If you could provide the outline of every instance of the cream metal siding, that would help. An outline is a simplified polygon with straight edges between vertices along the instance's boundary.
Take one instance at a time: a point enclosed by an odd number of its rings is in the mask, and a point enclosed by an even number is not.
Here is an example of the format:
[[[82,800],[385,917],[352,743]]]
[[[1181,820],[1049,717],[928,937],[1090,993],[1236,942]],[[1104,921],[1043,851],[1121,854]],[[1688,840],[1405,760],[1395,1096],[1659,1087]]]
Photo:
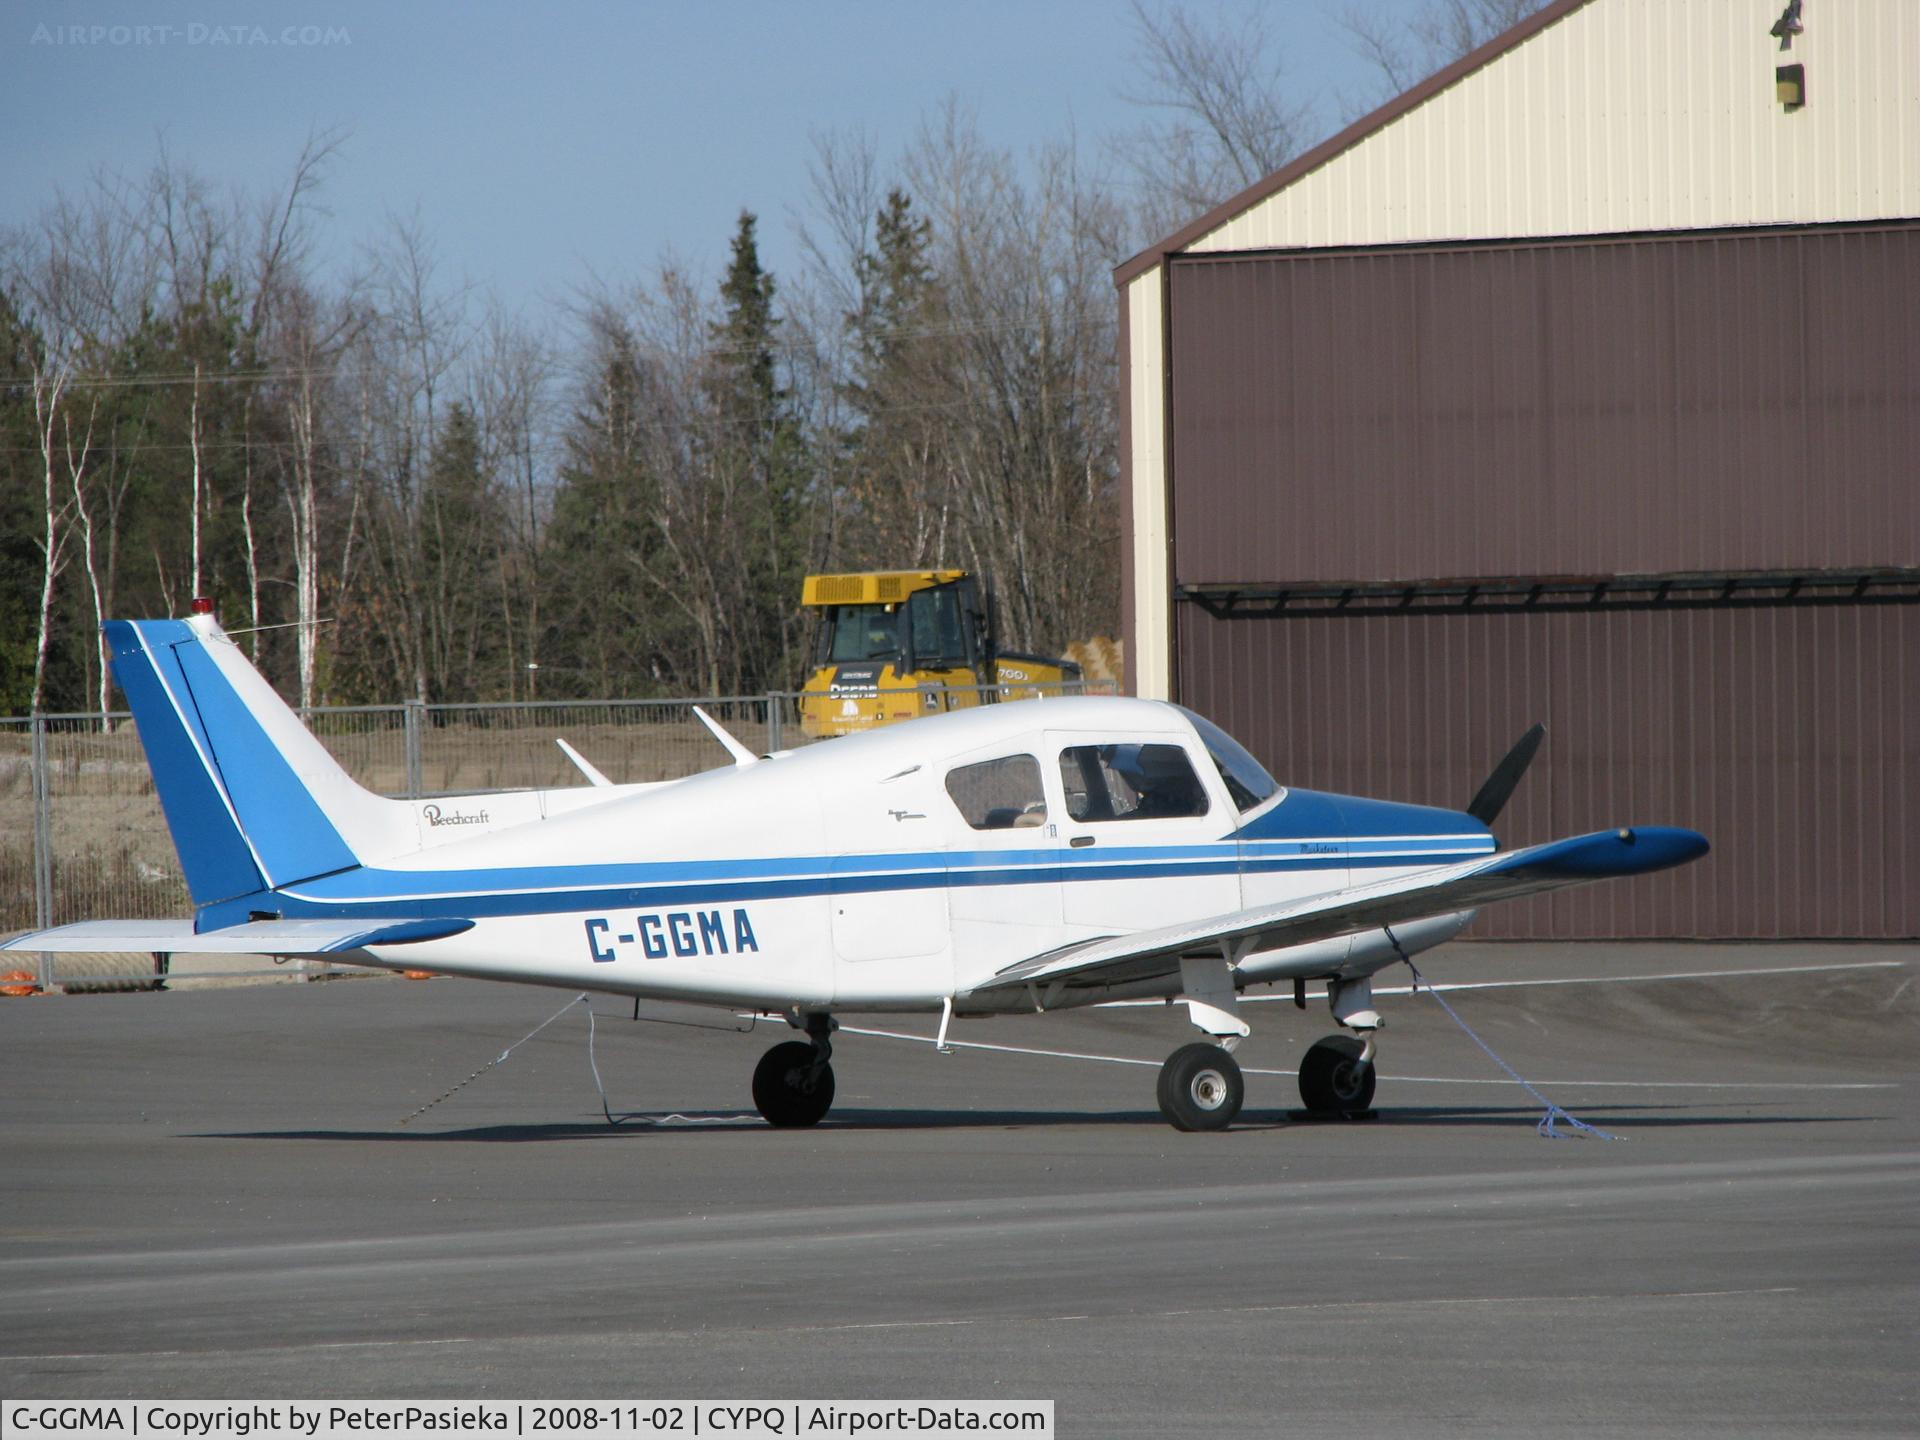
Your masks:
[[[1127,373],[1132,536],[1132,586],[1136,608],[1133,620],[1134,649],[1126,658],[1132,692],[1144,698],[1171,698],[1171,589],[1166,462],[1166,384],[1163,303],[1164,270],[1156,267],[1135,279],[1126,289],[1128,347],[1131,361]]]
[[[1387,244],[1466,238],[1581,235],[1920,216],[1920,0],[1814,0],[1805,7],[1805,31],[1784,54],[1766,29],[1782,8],[1778,0],[1592,0],[1189,246],[1190,252]],[[1790,114],[1775,99],[1774,67],[1788,62],[1805,66],[1807,104]]]

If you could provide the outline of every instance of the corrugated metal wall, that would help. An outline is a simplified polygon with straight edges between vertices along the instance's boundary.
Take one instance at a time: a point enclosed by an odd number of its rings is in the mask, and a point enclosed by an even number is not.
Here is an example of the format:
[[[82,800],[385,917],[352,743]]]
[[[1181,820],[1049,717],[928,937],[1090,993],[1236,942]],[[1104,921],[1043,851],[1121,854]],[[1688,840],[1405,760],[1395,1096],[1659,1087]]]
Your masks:
[[[1639,239],[1172,260],[1171,283],[1175,582],[1185,584],[1893,566],[1920,564],[1920,221],[1900,225]]]
[[[1709,859],[1675,872],[1489,908],[1472,933],[1502,937],[1915,937],[1920,931],[1920,606],[1324,618],[1214,618],[1191,603],[1178,606],[1180,697],[1242,738],[1284,783],[1460,807],[1527,724],[1546,721],[1548,743],[1497,828],[1505,844],[1525,843],[1627,823],[1677,823],[1701,829],[1715,845]]]

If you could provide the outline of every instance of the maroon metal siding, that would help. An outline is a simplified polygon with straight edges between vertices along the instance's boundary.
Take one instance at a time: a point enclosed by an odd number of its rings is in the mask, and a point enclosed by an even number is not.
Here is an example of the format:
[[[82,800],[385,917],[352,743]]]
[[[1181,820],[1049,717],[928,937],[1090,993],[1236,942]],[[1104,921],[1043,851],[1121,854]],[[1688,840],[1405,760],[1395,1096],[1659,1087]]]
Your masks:
[[[1176,583],[1197,584],[1890,567],[1920,565],[1920,222],[1844,228],[1229,257],[1170,260],[1173,520]]]
[[[1521,844],[1628,823],[1676,823],[1701,829],[1715,846],[1707,860],[1674,872],[1488,908],[1471,932],[1491,937],[1908,938],[1920,936],[1920,606],[1900,606],[1298,619],[1213,618],[1195,604],[1178,605],[1180,698],[1236,733],[1285,783],[1460,808],[1506,749],[1533,720],[1549,724],[1547,745],[1496,828],[1504,844]]]

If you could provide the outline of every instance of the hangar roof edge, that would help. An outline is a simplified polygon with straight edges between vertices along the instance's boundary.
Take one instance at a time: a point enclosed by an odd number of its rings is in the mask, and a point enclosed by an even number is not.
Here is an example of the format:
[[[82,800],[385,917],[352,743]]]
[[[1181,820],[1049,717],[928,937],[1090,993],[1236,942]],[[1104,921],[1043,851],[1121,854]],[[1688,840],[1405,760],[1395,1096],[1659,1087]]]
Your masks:
[[[1555,0],[1473,51],[1440,70],[1326,140],[1116,267],[1113,273],[1116,288],[1121,288],[1246,210],[1300,180],[1432,98],[1593,0]]]

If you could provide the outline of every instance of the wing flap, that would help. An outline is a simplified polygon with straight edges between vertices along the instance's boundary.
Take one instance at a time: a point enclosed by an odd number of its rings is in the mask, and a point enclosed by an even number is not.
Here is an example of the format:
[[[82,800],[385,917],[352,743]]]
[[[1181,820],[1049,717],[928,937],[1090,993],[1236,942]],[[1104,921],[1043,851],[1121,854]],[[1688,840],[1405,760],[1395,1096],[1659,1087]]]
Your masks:
[[[29,933],[0,945],[0,951],[126,953],[258,954],[293,956],[333,955],[374,946],[413,944],[463,933],[474,925],[470,920],[426,920],[390,917],[370,917],[266,920],[197,933],[190,920],[114,920],[82,922]]]
[[[1155,978],[1178,971],[1180,957],[1243,943],[1249,953],[1308,943],[1582,883],[1655,871],[1691,861],[1707,853],[1708,841],[1694,831],[1668,827],[1649,827],[1573,837],[1301,900],[1241,910],[1203,920],[1087,942],[1018,962],[971,987],[974,994],[1055,982],[1090,985]]]

